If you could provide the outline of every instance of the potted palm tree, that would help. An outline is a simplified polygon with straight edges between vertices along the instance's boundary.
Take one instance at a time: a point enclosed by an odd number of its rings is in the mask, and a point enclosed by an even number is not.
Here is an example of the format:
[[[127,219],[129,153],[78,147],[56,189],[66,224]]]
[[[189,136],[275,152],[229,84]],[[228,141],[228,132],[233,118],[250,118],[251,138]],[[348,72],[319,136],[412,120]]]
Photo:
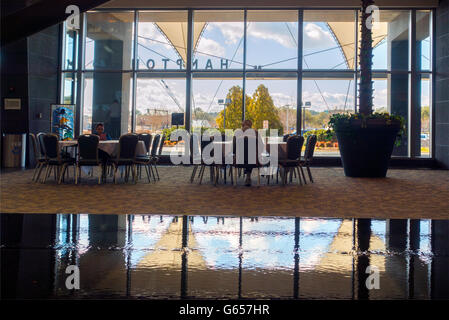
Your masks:
[[[357,113],[348,114],[335,114],[330,117],[329,127],[335,131],[338,141],[344,171],[346,176],[355,177],[385,177],[387,172],[389,163],[395,142],[402,133],[404,125],[404,121],[402,117],[388,114],[389,113],[373,113],[372,55],[372,31],[367,25],[367,20],[370,16],[366,12],[367,7],[375,3],[373,0],[362,0],[361,34],[360,55],[359,109]]]

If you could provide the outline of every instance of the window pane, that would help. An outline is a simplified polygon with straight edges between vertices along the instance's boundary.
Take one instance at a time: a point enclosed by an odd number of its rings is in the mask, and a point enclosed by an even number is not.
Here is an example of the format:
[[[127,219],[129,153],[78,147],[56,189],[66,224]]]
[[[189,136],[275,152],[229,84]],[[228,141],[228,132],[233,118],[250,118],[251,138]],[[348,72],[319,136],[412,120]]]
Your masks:
[[[373,82],[373,87],[374,91],[373,98],[373,107],[374,111],[379,112],[388,112],[388,102],[389,98],[388,93],[388,84],[387,79],[375,79]]]
[[[235,129],[241,127],[242,117],[242,79],[194,79],[193,84],[193,98],[192,127],[224,128],[224,119],[226,129]],[[230,103],[225,105],[226,99],[230,99]]]
[[[138,35],[138,69],[153,70],[184,69],[187,56],[187,11],[146,11],[144,12],[139,12]]]
[[[304,53],[303,60],[303,69],[354,69],[355,37],[355,14],[353,10],[337,10],[333,11],[313,10],[304,10],[303,37],[303,49]]]
[[[354,82],[352,79],[330,80],[323,80],[305,79],[302,84],[303,88],[302,99],[304,106],[304,128],[307,134],[316,134],[318,139],[315,151],[318,156],[340,156],[337,141],[335,136],[329,137],[326,133],[330,114],[348,112],[354,112]]]
[[[195,39],[194,50],[193,69],[221,70],[234,69],[243,69],[243,40],[244,18],[243,11],[200,11],[195,11],[194,17],[195,21],[195,36],[200,35]]]
[[[77,88],[76,74],[74,73],[63,73],[62,92],[62,100],[61,102],[65,104],[75,104],[76,102],[76,86]]]
[[[85,43],[85,68],[99,70],[114,70],[131,69],[133,56],[133,26],[134,16],[133,12],[92,12],[87,14],[87,33]]]
[[[430,70],[431,63],[431,45],[430,28],[431,24],[430,11],[426,10],[427,11],[416,11],[416,47],[417,63],[418,63],[417,70]]]
[[[297,50],[298,16],[296,10],[287,11],[277,10],[250,10],[247,14],[247,69],[297,69]]]
[[[409,70],[409,29],[410,11],[406,10],[380,10],[380,23],[374,23],[372,31],[373,43],[373,69],[404,70]],[[359,38],[359,44],[358,48],[360,52],[360,26],[358,26]],[[361,19],[359,15],[359,23]]]
[[[64,25],[64,31],[65,29],[64,38],[64,46],[63,63],[62,68],[66,70],[73,70],[77,68],[78,59],[77,61],[78,53],[78,34],[77,30],[72,30],[67,28],[65,23]]]
[[[105,133],[107,133],[111,139],[118,139],[121,135],[131,131],[132,85],[132,78],[130,73],[86,73],[84,81],[83,133],[95,133],[95,125],[99,123],[103,123],[105,128]]]
[[[176,128],[176,126],[172,121],[172,114],[179,114],[185,123],[185,87],[186,83],[185,79],[160,79],[138,77],[137,81],[136,100],[136,132],[141,133],[145,132],[155,134],[166,134],[166,140],[163,146],[162,154],[169,155],[172,150],[182,152],[184,151],[184,143],[176,141],[169,141],[171,132],[170,128]],[[185,128],[181,124],[179,128]]]
[[[297,83],[296,79],[265,79],[249,78],[246,82],[246,91],[249,98],[245,118],[253,121],[253,128],[258,129],[264,128],[264,120],[266,126],[268,120],[268,129],[277,129],[279,135],[284,134],[287,127],[287,120],[290,133],[296,131],[296,120],[295,116],[296,112],[288,114],[288,120],[287,113],[288,108],[296,110],[296,100]]]
[[[430,78],[423,75],[421,75],[420,86],[420,101],[418,101],[418,114],[420,114],[419,120],[420,132],[420,147],[418,156],[425,157],[430,157],[431,140],[430,137],[431,129],[430,131],[431,121],[431,112],[430,108],[431,104],[430,93],[431,82]]]

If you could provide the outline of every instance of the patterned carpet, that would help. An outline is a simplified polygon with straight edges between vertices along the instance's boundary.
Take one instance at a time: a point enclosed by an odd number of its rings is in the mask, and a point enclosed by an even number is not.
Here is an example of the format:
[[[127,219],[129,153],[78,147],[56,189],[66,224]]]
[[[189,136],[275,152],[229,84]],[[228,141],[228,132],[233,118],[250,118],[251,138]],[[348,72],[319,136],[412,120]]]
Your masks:
[[[95,178],[84,177],[80,185],[74,185],[72,176],[65,184],[58,185],[50,178],[45,185],[31,182],[32,170],[1,173],[1,213],[82,213],[105,214],[160,214],[274,216],[401,218],[422,218],[449,219],[449,171],[431,170],[390,170],[386,179],[351,178],[345,177],[341,168],[312,168],[315,183],[302,186],[295,183],[285,186],[271,184],[266,186],[266,181],[262,179],[262,186],[257,186],[257,180],[254,172],[252,188],[243,186],[243,179],[239,180],[240,186],[223,185],[213,186],[206,171],[202,185],[188,183],[192,168],[186,167],[159,167],[161,180],[155,183],[142,179],[136,184],[125,184],[122,180],[117,186],[110,182],[98,186]]]

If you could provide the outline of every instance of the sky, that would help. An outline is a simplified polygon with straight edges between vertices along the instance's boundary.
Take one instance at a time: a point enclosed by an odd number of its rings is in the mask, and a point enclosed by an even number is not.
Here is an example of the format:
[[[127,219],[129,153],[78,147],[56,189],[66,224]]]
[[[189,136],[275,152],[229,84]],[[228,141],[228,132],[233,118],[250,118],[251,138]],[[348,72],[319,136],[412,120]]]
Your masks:
[[[247,71],[252,68],[273,69],[295,69],[297,65],[297,22],[249,22],[247,30]],[[205,69],[209,62],[214,70],[220,70],[222,62],[221,58],[228,59],[228,69],[241,69],[243,58],[243,22],[209,22],[201,35],[193,58],[198,60],[198,69]],[[344,57],[326,23],[318,22],[304,22],[304,68],[346,69]],[[312,110],[321,111],[336,109],[354,109],[354,82],[350,80],[315,80],[303,79],[303,101],[311,102]],[[139,33],[138,49],[139,69],[148,70],[147,60],[153,59],[155,69],[164,69],[163,59],[168,59],[167,68],[180,69],[176,62],[180,57],[154,23],[150,22],[140,22],[138,27]],[[229,88],[235,85],[242,87],[242,78],[221,80],[194,78],[192,86],[193,94],[193,106],[205,111],[216,112],[222,110],[217,100],[225,98]],[[158,79],[138,78],[137,85],[136,108],[143,113],[148,109],[164,109],[170,112],[180,112],[167,90]],[[247,94],[251,95],[260,83],[267,86],[276,106],[290,105],[296,108],[296,79],[274,80],[248,78],[246,83]],[[179,103],[181,108],[185,109],[186,85],[184,79],[164,79],[171,92]],[[375,80],[374,85],[374,108],[387,108],[387,80]],[[385,40],[374,51],[374,59],[373,68],[385,69],[387,65],[387,45]],[[85,115],[92,111],[92,81],[85,81]],[[94,43],[88,37],[86,47],[86,64],[93,60]],[[429,104],[429,88],[427,80],[422,91],[423,106]],[[430,50],[428,42],[423,41],[423,56]],[[423,58],[423,65],[428,66],[427,60]],[[324,51],[317,54],[310,55],[311,52]]]

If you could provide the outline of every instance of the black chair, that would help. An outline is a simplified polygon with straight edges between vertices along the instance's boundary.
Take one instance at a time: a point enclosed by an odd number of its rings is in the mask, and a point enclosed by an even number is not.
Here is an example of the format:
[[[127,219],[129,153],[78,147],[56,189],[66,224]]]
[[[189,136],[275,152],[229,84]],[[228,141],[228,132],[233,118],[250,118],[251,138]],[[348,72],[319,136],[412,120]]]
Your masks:
[[[154,137],[153,145],[151,151],[151,155],[150,153],[152,167],[151,168],[154,166],[156,172],[157,178],[157,180],[161,180],[160,179],[158,171],[157,166],[160,160],[160,157],[164,143],[166,138],[164,134],[162,136],[158,134]]]
[[[281,175],[283,184],[287,184],[288,175],[290,172],[290,181],[294,180],[293,179],[293,175],[297,173],[298,183],[302,184],[300,172],[299,171],[300,169],[301,153],[304,142],[304,137],[296,135],[290,135],[287,140],[287,159],[280,159],[278,163],[281,170]]]
[[[200,167],[201,163],[201,150],[199,141],[202,137],[195,134],[191,134],[189,138],[190,139],[190,143],[189,148],[190,162],[193,166],[192,174],[190,180],[191,183],[193,183],[198,167]]]
[[[79,183],[78,182],[78,178],[81,178],[81,166],[100,166],[100,173],[98,179],[98,184],[100,184],[102,179],[105,175],[104,169],[102,161],[99,157],[99,150],[98,148],[100,139],[99,136],[92,134],[88,134],[82,135],[78,138],[78,155],[77,168],[75,176],[75,184]]]
[[[130,170],[133,177],[134,184],[137,182],[136,161],[136,157],[137,145],[139,140],[137,134],[129,133],[128,134],[122,135],[119,139],[119,150],[116,159],[111,159],[110,162],[114,167],[114,175],[113,179],[114,183],[117,183],[116,177],[117,171],[119,166],[125,166],[125,181],[128,181]]]
[[[200,144],[199,142],[201,158],[200,163],[200,169],[199,174],[198,174],[200,179],[199,184],[201,184],[203,178],[204,172],[207,167],[210,169],[210,180],[214,182],[214,185],[216,185],[218,176],[217,177],[218,172],[215,171],[217,167],[215,163],[205,163],[204,161],[203,154],[205,149],[209,144],[213,144],[213,137],[211,137],[210,141],[205,141],[201,140]],[[211,157],[212,155],[213,158],[214,154],[212,150]]]
[[[36,135],[36,136],[38,144],[41,157],[45,158],[45,148],[43,140],[43,135],[44,137],[45,133],[41,132]]]
[[[146,155],[141,155],[136,157],[136,163],[138,166],[139,172],[139,176],[141,176],[141,171],[142,167],[144,167],[147,175],[148,181],[149,182],[151,182],[151,177],[152,169],[151,167],[152,163],[152,159],[150,155],[150,151],[152,139],[152,135],[147,133],[143,133],[138,135],[139,141],[143,141],[145,145],[147,151]]]
[[[313,183],[313,179],[310,168],[310,164],[312,163],[314,152],[317,140],[317,136],[315,135],[311,135],[307,137],[305,150],[304,155],[305,156],[301,158],[300,165],[301,170],[305,183],[307,183],[305,177],[302,167],[305,166],[307,169],[310,181]]]
[[[145,145],[147,152],[148,155],[150,151],[151,144],[153,137],[151,134],[147,133],[140,133],[142,134],[138,134],[138,137],[139,141],[143,141]]]
[[[59,184],[61,183],[65,173],[68,165],[75,165],[75,158],[67,156],[62,156],[61,151],[59,147],[59,139],[57,135],[51,133],[47,133],[41,136],[44,148],[45,156],[45,160],[47,164],[47,167],[43,181],[44,184],[46,182],[46,178],[50,175],[53,169],[55,179]]]
[[[293,136],[293,134],[287,134],[283,135],[283,142],[287,142],[288,138],[291,136]]]
[[[46,164],[45,155],[41,153],[41,149],[36,137],[33,133],[29,133],[29,135],[33,149],[34,158],[36,163],[36,165],[33,174],[32,181],[38,182],[41,173]]]

